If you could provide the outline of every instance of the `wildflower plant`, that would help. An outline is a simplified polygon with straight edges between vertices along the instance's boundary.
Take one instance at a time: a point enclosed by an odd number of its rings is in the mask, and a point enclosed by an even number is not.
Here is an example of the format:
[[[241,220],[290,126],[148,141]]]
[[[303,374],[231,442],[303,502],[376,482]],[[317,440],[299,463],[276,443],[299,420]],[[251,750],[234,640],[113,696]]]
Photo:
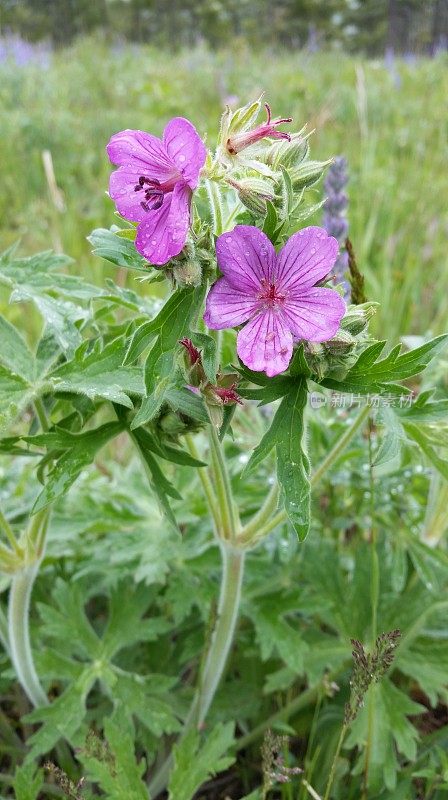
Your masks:
[[[45,323],[36,348],[32,351],[16,328],[3,317],[0,383],[4,453],[40,464],[23,512],[1,515],[0,566],[10,584],[8,618],[1,618],[1,636],[17,677],[34,709],[28,721],[42,725],[30,738],[31,758],[50,752],[64,737],[82,761],[86,782],[66,778],[72,794],[96,784],[108,797],[156,798],[167,786],[171,800],[188,800],[213,773],[232,764],[235,746],[233,722],[218,720],[210,731],[208,720],[235,638],[247,560],[280,525],[302,543],[311,526],[311,493],[373,416],[385,433],[375,458],[377,467],[417,446],[444,479],[448,475],[434,423],[446,417],[448,404],[425,389],[415,400],[407,381],[421,373],[447,342],[443,334],[407,352],[371,337],[368,324],[376,309],[375,301],[349,304],[336,272],[339,255],[338,237],[310,222],[323,205],[315,187],[329,163],[309,160],[309,133],[290,130],[290,117],[259,121],[264,106],[259,100],[223,115],[214,150],[191,121],[178,117],[167,122],[162,138],[146,132],[127,130],[114,133],[106,150],[114,167],[108,192],[118,214],[111,229],[94,230],[90,238],[94,253],[142,280],[126,289],[111,281],[101,288],[66,273],[66,257],[47,253],[21,260],[11,248],[0,259],[0,280],[15,302],[32,302]],[[51,599],[39,608],[53,644],[36,660],[30,640],[30,598],[38,571],[45,568],[49,533],[61,503],[68,502],[103,449],[121,448],[124,440],[139,458],[139,470],[131,473],[132,496],[119,505],[126,467],[120,460],[108,478],[123,516],[120,538],[107,556],[106,605],[96,628],[87,619],[85,604],[94,591],[88,559],[71,587],[59,576]],[[178,621],[197,603],[206,619],[204,593],[211,609],[203,651],[196,640],[176,654],[176,633],[161,616],[146,616],[152,599],[145,583],[162,583],[183,546],[191,546],[196,565],[211,547],[220,555],[220,587],[208,576],[197,581],[186,569],[182,596],[169,587],[162,603]],[[284,617],[290,612],[269,594],[266,607],[249,602],[264,660],[277,648],[287,666],[271,680],[283,689],[302,666],[306,647]],[[351,407],[338,438],[327,443],[328,416],[311,421],[309,398],[317,392],[328,398],[349,398]],[[96,691],[109,711],[103,730],[106,756],[86,742],[87,698]],[[368,658],[357,645],[358,666],[365,661],[375,680],[387,669],[396,635],[391,633]],[[183,500],[198,485],[193,501],[210,514],[194,547],[189,536],[196,523]],[[267,749],[274,759],[267,772],[269,780],[286,780],[299,770],[283,766],[275,737]],[[169,666],[175,654],[184,675],[186,661],[195,662],[177,708],[171,696],[180,679]],[[151,675],[138,672],[137,654],[155,640],[159,641]],[[263,485],[258,506],[247,508],[240,488],[257,478]],[[239,453],[236,432],[245,426],[250,433],[251,452]],[[122,568],[135,558],[135,584],[122,588]],[[365,685],[351,696],[346,724],[351,722]],[[156,532],[149,555],[145,553],[148,518]],[[316,463],[315,440],[326,441],[324,459]],[[58,697],[48,693],[53,680],[65,683]],[[326,575],[314,600],[332,585],[332,574]],[[308,571],[314,578],[322,567],[318,555]],[[143,512],[139,504],[148,484],[151,493]],[[134,755],[136,729],[144,756]],[[377,604],[379,588],[372,580],[372,596]],[[132,546],[125,546],[131,530],[136,532]],[[128,660],[124,655],[135,646],[137,655]],[[338,627],[343,609],[330,623]],[[376,616],[369,632],[376,639]],[[146,289],[155,285],[159,301]]]

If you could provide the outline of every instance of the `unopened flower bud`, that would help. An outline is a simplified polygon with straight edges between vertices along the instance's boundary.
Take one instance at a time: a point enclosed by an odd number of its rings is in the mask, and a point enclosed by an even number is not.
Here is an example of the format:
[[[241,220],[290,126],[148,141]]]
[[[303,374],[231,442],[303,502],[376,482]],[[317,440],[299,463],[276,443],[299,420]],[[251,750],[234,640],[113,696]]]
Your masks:
[[[255,214],[265,214],[267,209],[267,201],[273,201],[275,196],[272,184],[264,180],[250,177],[241,179],[237,181],[232,179],[228,179],[228,183],[236,189],[240,201],[251,211]]]
[[[344,355],[351,351],[356,346],[356,339],[348,331],[340,329],[333,338],[323,343],[325,348],[330,353],[336,355]]]
[[[289,170],[299,167],[308,155],[309,149],[308,136],[304,135],[305,127],[301,131],[290,134],[290,140],[282,140],[274,142],[266,151],[263,155],[263,161],[277,170],[281,165]]]
[[[328,366],[328,360],[324,345],[319,343],[307,342],[305,344],[305,358],[311,370],[321,379],[325,376]]]
[[[184,355],[187,374],[187,380],[191,387],[199,387],[206,379],[202,363],[201,351],[197,349],[189,338],[185,338],[179,341],[179,342],[185,349]]]
[[[175,437],[184,433],[188,430],[191,429],[187,421],[183,419],[180,415],[173,411],[169,411],[159,417],[158,425],[162,431],[170,437]],[[194,421],[192,421],[192,425],[195,425]]]
[[[176,281],[179,285],[194,286],[199,286],[202,279],[202,271],[200,263],[195,260],[189,259],[176,265],[173,270],[173,274]]]
[[[185,349],[188,361],[189,366],[192,366],[201,361],[201,353],[192,343],[191,339],[187,338],[182,338],[179,342]]]
[[[326,167],[329,162],[310,161],[306,161],[298,167],[290,171],[290,174],[292,185],[295,191],[311,186],[317,182],[321,177]]]
[[[378,303],[372,302],[368,302],[354,306],[350,306],[341,322],[341,329],[355,336],[362,332],[367,326],[370,320],[375,314],[378,307]]]
[[[243,402],[241,398],[237,393],[234,388],[235,384],[229,388],[219,387],[213,387],[215,395],[225,405],[237,403],[243,406]]]
[[[222,406],[237,403],[243,406],[243,402],[241,398],[237,393],[235,389],[237,383],[233,383],[227,387],[209,384],[205,388],[203,394],[206,399],[208,404]]]

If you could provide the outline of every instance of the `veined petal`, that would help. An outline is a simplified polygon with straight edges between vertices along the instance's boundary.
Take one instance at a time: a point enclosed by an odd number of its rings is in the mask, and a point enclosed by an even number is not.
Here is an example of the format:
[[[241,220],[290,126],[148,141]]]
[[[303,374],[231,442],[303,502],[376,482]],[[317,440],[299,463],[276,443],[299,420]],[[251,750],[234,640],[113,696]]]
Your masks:
[[[259,312],[239,333],[237,339],[237,352],[242,362],[251,369],[255,371],[264,371],[270,378],[286,370],[291,359],[293,346],[293,339],[290,331],[280,315],[270,309]]]
[[[267,236],[258,228],[251,226],[238,225],[230,233],[225,233],[218,237],[216,244],[217,259],[220,270],[234,288],[247,293],[253,296],[258,294],[264,283],[269,283],[275,270],[276,256],[274,248]]]
[[[161,183],[171,180],[176,170],[176,166],[168,155],[165,144],[158,138],[144,131],[127,129],[112,136],[106,148],[110,161],[118,166],[128,167],[143,175],[157,180]]]
[[[121,167],[111,174],[109,182],[109,194],[114,201],[117,209],[124,218],[130,221],[139,222],[145,219],[147,215],[140,203],[145,200],[145,193],[143,190],[139,191],[135,191],[135,187],[138,183],[140,173],[128,167]]]
[[[167,227],[167,222],[170,210],[171,200],[172,194],[167,194],[164,199],[162,206],[158,209],[154,209],[147,212],[144,220],[138,226],[135,244],[137,251],[147,259],[151,264],[160,265],[164,264],[171,256],[165,255],[169,252],[170,240],[169,233]]]
[[[247,321],[257,310],[259,304],[250,296],[237,290],[228,282],[226,278],[220,278],[211,288],[207,297],[204,321],[209,328],[216,329],[223,329],[237,326]]]
[[[302,295],[287,300],[282,308],[282,316],[286,324],[295,338],[315,342],[327,341],[335,335],[346,310],[345,302],[335,290],[319,287],[313,287]]]
[[[205,162],[206,156],[206,148],[195,127],[186,119],[182,117],[176,117],[169,122],[165,128],[163,136],[163,141],[168,155],[192,190],[197,188],[200,172]]]
[[[179,181],[174,188],[173,192],[165,195],[162,206],[158,209],[150,210],[138,227],[137,235],[135,243],[137,250],[151,263],[155,265],[162,265],[181,252],[185,244],[189,226],[191,189],[184,183]]]
[[[187,237],[191,219],[191,201],[192,191],[188,184],[183,181],[179,181],[175,186],[171,198],[171,203],[170,212],[167,224],[172,243],[172,251],[170,258],[180,253],[185,244]]]
[[[326,277],[333,267],[339,251],[339,245],[336,239],[328,235],[324,229],[316,226],[310,226],[299,231],[290,238],[278,254],[277,271],[277,281],[279,289],[297,295],[313,286],[319,281]]]

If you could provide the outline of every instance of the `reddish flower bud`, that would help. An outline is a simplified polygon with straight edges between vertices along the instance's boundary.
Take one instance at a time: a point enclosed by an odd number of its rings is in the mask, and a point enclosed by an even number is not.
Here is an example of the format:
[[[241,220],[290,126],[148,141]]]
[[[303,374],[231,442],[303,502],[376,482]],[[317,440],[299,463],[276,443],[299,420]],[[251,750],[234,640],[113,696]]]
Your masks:
[[[191,340],[187,338],[183,338],[178,342],[186,349],[189,358],[190,366],[192,366],[198,362],[201,362],[201,353],[193,344]]]
[[[216,386],[211,387],[215,395],[221,400],[223,404],[238,403],[243,405],[243,402],[241,398],[237,393],[235,389],[236,384],[232,384],[229,388],[227,388]]]

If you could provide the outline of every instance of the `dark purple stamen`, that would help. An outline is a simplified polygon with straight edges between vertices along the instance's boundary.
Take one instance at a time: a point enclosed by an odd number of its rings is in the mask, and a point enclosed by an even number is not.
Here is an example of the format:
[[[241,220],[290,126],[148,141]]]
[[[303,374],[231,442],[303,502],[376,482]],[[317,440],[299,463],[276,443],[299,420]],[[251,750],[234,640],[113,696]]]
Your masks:
[[[140,176],[138,184],[135,185],[134,192],[141,191],[146,184],[148,187],[145,191],[145,201],[141,201],[140,206],[147,212],[150,210],[156,210],[161,207],[163,203],[164,193],[163,189],[160,186],[160,182],[155,179],[150,179],[145,176]]]

